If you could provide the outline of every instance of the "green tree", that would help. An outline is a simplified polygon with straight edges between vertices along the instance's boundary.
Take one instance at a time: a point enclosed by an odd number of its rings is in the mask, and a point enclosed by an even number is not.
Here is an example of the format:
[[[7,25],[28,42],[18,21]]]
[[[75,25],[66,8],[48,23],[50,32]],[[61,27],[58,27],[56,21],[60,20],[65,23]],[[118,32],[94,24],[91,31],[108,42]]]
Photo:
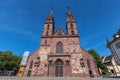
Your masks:
[[[110,74],[108,70],[106,65],[102,63],[102,61],[99,55],[94,49],[90,49],[89,51],[88,49],[88,53],[93,56],[96,62],[97,67],[101,69],[102,71],[102,75],[109,75]]]
[[[13,54],[11,51],[3,51],[5,52],[1,52],[0,55],[0,70],[15,70],[13,69],[18,70],[21,60],[21,57]]]

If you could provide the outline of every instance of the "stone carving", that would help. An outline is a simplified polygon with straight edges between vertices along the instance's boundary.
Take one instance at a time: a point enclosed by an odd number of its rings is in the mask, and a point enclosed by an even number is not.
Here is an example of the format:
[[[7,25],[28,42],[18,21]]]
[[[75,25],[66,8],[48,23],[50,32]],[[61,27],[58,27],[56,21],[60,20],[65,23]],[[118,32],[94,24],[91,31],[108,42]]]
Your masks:
[[[84,68],[82,68],[80,64],[80,60],[82,57],[82,55],[78,53],[74,53],[73,55],[72,53],[71,62],[72,66],[73,64],[72,69],[72,73],[77,73],[75,74],[82,73],[85,71]]]

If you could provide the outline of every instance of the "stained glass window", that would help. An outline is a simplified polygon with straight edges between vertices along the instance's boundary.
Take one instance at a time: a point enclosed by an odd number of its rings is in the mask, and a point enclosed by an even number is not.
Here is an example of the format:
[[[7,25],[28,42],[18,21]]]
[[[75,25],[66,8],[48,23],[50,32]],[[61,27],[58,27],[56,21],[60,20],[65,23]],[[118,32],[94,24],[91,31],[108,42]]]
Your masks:
[[[56,46],[56,53],[63,53],[63,44],[60,42],[58,42]]]

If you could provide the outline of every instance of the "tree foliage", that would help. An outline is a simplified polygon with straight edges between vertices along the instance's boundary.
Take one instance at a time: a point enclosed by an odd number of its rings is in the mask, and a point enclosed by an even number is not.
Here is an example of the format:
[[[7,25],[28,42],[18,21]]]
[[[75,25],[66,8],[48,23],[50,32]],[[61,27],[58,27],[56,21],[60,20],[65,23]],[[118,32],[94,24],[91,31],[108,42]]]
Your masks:
[[[18,70],[21,60],[21,57],[13,54],[11,51],[7,51],[3,52],[0,52],[0,70],[14,70],[14,69]]]
[[[98,69],[99,67],[102,71],[102,74],[105,75],[109,75],[109,72],[106,65],[102,63],[102,61],[99,55],[94,49],[90,49],[89,51],[88,49],[89,54],[93,56],[96,62]]]

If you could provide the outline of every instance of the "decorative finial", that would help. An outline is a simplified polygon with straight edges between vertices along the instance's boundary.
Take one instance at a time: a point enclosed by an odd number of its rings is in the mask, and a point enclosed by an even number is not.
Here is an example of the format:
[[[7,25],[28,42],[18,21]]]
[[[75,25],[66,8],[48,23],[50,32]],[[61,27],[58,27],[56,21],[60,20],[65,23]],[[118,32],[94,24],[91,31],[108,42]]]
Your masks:
[[[120,27],[117,33],[118,34],[120,35]]]
[[[107,37],[106,39],[107,45],[110,41]]]
[[[66,13],[71,14],[69,5],[68,8],[68,12]]]
[[[53,15],[53,8],[51,6],[50,15]]]

